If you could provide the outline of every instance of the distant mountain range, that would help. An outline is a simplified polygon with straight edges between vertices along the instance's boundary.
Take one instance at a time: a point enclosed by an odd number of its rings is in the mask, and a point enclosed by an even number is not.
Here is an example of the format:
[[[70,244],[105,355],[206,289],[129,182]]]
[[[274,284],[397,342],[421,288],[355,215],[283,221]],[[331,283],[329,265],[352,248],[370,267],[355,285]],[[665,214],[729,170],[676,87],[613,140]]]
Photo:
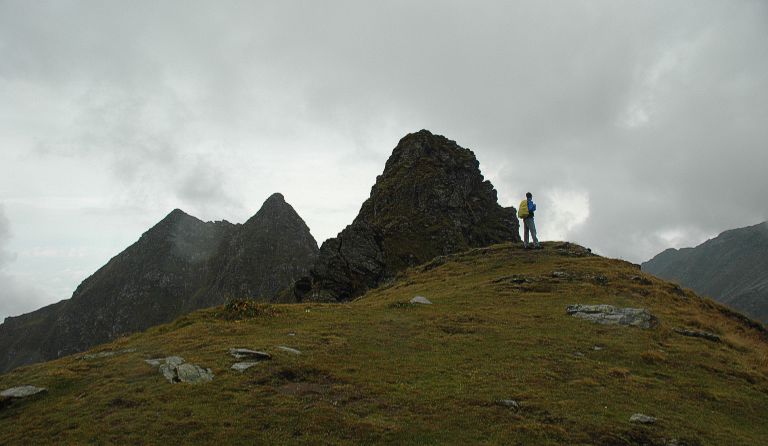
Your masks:
[[[726,231],[694,248],[668,249],[641,265],[643,270],[662,278],[674,281],[703,295],[708,296],[764,323],[768,323],[768,221],[752,226]]]
[[[268,300],[276,293],[307,273],[318,254],[318,246],[305,223],[280,194],[274,194],[265,201],[261,209],[244,224],[232,224],[226,221],[204,222],[176,209],[141,236],[138,241],[116,256],[78,286],[71,298],[18,317],[8,317],[0,327],[0,373],[22,365],[57,358],[152,326],[171,321],[194,310],[221,304],[232,297]]]

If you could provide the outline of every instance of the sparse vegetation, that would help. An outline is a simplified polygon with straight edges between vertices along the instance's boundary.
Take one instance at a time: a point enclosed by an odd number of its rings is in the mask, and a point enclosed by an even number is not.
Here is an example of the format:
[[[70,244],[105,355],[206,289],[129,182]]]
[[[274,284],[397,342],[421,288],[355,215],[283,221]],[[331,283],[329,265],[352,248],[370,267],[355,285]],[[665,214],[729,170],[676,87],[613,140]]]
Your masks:
[[[280,314],[279,310],[273,305],[261,302],[251,299],[231,299],[223,306],[223,310],[216,314],[221,318],[228,321],[262,317],[275,317]]]
[[[673,438],[686,445],[758,445],[768,439],[768,345],[765,332],[723,312],[718,304],[684,292],[682,296],[663,282],[648,276],[648,284],[631,278],[642,274],[631,264],[588,255],[578,256],[552,242],[541,251],[526,251],[507,244],[445,257],[434,267],[409,269],[398,282],[346,304],[253,305],[249,302],[192,313],[182,323],[165,325],[98,347],[98,351],[138,349],[134,352],[86,361],[75,356],[21,368],[0,377],[0,389],[25,383],[49,388],[46,395],[0,403],[0,444],[318,444],[388,444],[663,445]],[[660,321],[653,329],[599,325],[568,316],[564,307],[576,303],[648,308]],[[201,385],[170,384],[142,359],[178,355],[215,373],[213,382]],[[271,352],[274,358],[242,373],[230,370],[233,360],[226,352],[236,346]],[[673,327],[689,326],[692,320],[725,336],[728,342],[717,343],[675,334]],[[629,423],[630,415],[640,412],[659,419],[653,426]],[[415,295],[427,296],[434,305],[405,305]],[[302,351],[299,356],[276,348],[285,345]],[[498,404],[500,400],[516,400],[518,409]],[[552,277],[553,271],[567,271],[568,280]],[[606,284],[588,279],[600,274],[607,278]],[[528,282],[497,279],[512,276],[526,278]],[[228,310],[235,318],[221,318]]]

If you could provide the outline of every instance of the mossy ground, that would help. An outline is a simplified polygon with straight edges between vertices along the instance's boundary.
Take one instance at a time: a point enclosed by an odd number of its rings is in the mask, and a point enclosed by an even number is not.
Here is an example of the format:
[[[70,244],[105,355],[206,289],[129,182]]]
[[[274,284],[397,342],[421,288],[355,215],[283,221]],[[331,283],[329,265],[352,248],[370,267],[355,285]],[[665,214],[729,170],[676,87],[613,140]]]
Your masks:
[[[505,244],[472,251],[408,270],[395,283],[371,292],[350,304],[284,304],[235,321],[222,307],[196,312],[171,323],[98,347],[93,351],[137,349],[130,353],[89,360],[76,355],[19,369],[0,377],[0,388],[29,384],[47,387],[50,391],[30,399],[4,402],[0,409],[0,444],[258,444],[662,444],[673,438],[685,444],[720,445],[752,445],[768,443],[768,343],[763,332],[740,321],[719,305],[640,272],[633,264],[594,256],[578,256],[578,247],[549,242],[542,251],[527,251]],[[565,306],[575,303],[598,303],[647,308],[660,319],[654,329],[601,326],[565,315]],[[170,384],[142,359],[176,355],[215,372],[214,382],[199,385]],[[226,353],[230,347],[245,347],[272,352],[273,358],[241,373],[229,369],[235,360]],[[688,327],[717,332],[725,341],[718,343],[676,335],[672,327]],[[638,411],[659,418],[655,426],[631,425],[629,417]],[[414,295],[425,295],[434,305],[408,305]],[[520,402],[519,411],[495,403],[504,398]],[[280,344],[302,350],[301,356],[277,349]],[[553,271],[565,272],[567,277],[553,277]]]

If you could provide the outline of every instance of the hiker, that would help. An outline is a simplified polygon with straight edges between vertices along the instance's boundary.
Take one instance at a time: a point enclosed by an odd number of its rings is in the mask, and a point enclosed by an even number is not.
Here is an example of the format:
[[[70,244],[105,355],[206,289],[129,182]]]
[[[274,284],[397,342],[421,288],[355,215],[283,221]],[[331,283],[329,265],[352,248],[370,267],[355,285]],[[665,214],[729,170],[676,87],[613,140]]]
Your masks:
[[[523,224],[524,238],[523,245],[525,249],[530,249],[529,240],[529,232],[532,237],[535,250],[536,249],[541,249],[541,246],[538,241],[534,219],[534,213],[536,210],[536,204],[533,202],[531,193],[527,191],[525,200],[521,201],[518,211],[518,217],[523,220]]]

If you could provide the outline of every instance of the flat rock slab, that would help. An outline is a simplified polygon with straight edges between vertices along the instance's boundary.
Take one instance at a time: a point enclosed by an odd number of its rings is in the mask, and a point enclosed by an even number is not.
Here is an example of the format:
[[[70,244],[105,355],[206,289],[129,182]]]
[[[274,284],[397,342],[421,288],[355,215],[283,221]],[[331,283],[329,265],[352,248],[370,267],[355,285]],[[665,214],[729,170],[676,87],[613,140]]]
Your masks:
[[[677,327],[672,330],[684,336],[702,338],[714,342],[720,342],[721,340],[720,336],[710,332],[693,330],[682,328]]]
[[[121,354],[137,352],[135,348],[127,349],[116,351],[106,351],[95,353],[82,355],[80,359],[86,359],[86,360],[103,358],[110,357]]]
[[[0,397],[15,398],[23,398],[27,397],[43,392],[47,391],[47,389],[29,385],[25,385],[7,389],[1,392],[0,393]]]
[[[244,362],[240,362],[236,363],[231,366],[231,369],[234,370],[241,372],[241,373],[251,367],[258,365],[262,361],[257,361],[255,362],[251,361],[248,361]]]
[[[643,424],[652,424],[656,423],[657,419],[653,417],[640,413],[634,413],[630,418],[630,422],[634,423]]]
[[[427,297],[421,296],[416,296],[410,300],[411,305],[412,304],[425,304],[430,305],[433,303],[426,298]]]
[[[229,353],[232,356],[237,359],[250,359],[255,361],[268,360],[272,359],[271,355],[265,352],[259,351],[243,348],[230,348]]]
[[[164,377],[171,383],[179,383],[181,382],[194,384],[199,383],[212,381],[214,375],[210,369],[205,369],[194,364],[186,363],[183,358],[176,356],[168,356],[170,357],[145,360],[145,362],[152,366],[159,366],[159,370]]]
[[[595,323],[631,326],[636,326],[646,329],[656,326],[657,320],[648,310],[641,308],[620,308],[605,304],[597,305],[590,305],[576,304],[567,306],[566,312],[572,316],[590,321]]]
[[[291,353],[296,355],[300,355],[302,352],[296,349],[290,347],[284,346],[278,346],[277,348],[283,351]]]

